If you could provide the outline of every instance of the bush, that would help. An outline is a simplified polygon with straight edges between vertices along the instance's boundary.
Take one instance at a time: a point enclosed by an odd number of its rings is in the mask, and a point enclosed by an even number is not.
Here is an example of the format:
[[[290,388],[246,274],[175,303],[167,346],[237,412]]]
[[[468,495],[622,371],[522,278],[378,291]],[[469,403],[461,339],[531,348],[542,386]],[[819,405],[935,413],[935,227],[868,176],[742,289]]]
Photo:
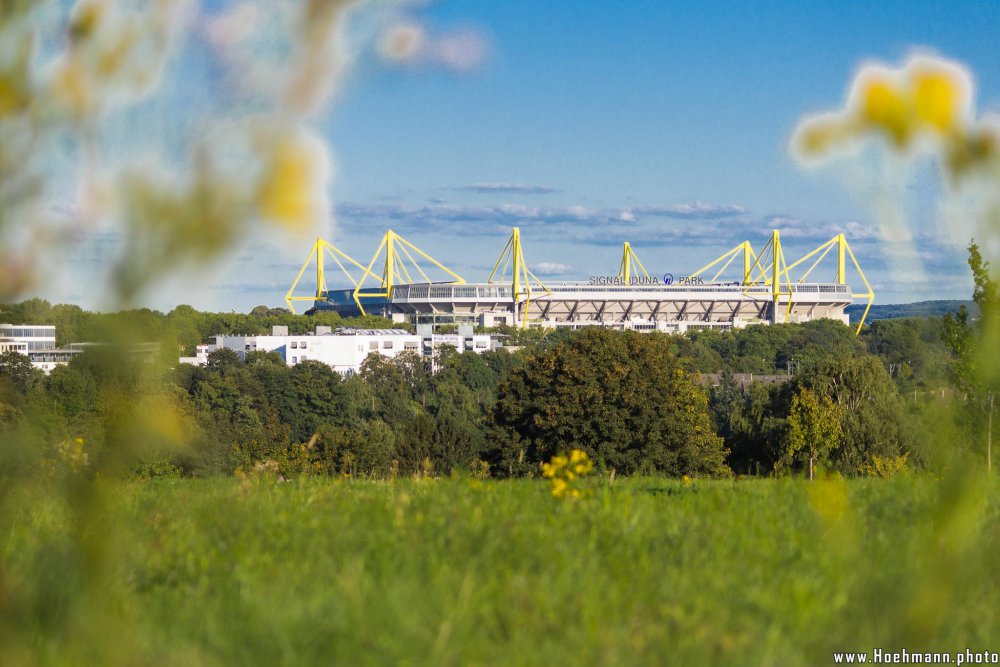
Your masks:
[[[719,476],[729,474],[721,438],[717,437],[707,409],[707,396],[679,365],[666,336],[589,328],[548,350],[537,352],[500,384],[494,416],[502,442],[492,455],[499,468],[510,473],[536,471],[540,463],[563,451],[580,448],[601,467],[625,474],[656,472],[678,476],[685,474]]]

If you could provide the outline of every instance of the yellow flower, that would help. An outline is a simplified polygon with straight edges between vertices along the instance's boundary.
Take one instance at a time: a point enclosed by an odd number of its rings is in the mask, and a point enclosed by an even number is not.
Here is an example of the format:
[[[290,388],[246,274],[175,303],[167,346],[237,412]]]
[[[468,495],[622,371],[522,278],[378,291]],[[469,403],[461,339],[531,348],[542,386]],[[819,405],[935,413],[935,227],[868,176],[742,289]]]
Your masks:
[[[554,455],[549,462],[541,464],[542,476],[550,480],[552,494],[557,497],[569,497],[576,498],[581,496],[582,492],[575,484],[576,480],[592,471],[593,465],[586,453],[578,449],[574,449],[567,455]]]
[[[73,11],[68,29],[70,37],[75,40],[86,39],[95,33],[105,11],[105,2],[101,0],[84,1],[76,5]]]
[[[910,135],[910,110],[905,97],[892,80],[882,79],[873,79],[867,83],[862,94],[862,113],[864,120],[886,131],[897,144],[905,144]]]
[[[0,74],[0,117],[12,113],[25,109],[30,104],[30,99],[27,92],[11,78]]]
[[[795,134],[794,145],[799,154],[807,158],[820,155],[844,140],[847,130],[843,121],[838,117],[830,115],[810,119],[802,124]]]
[[[278,146],[267,169],[258,194],[258,205],[262,214],[265,218],[298,228],[305,227],[309,223],[315,197],[312,191],[312,171],[315,167],[305,146],[295,143],[295,139],[290,139]]]
[[[913,79],[914,95],[914,110],[918,119],[942,133],[950,132],[957,124],[961,103],[959,85],[945,71],[922,70],[915,73]]]
[[[826,523],[832,524],[848,511],[849,503],[847,485],[841,477],[828,480],[819,480],[809,485],[809,501],[813,509]]]
[[[56,71],[53,85],[53,89],[56,96],[76,117],[83,117],[89,110],[92,99],[91,91],[88,86],[86,74],[82,66],[75,59],[69,59],[62,62]]]

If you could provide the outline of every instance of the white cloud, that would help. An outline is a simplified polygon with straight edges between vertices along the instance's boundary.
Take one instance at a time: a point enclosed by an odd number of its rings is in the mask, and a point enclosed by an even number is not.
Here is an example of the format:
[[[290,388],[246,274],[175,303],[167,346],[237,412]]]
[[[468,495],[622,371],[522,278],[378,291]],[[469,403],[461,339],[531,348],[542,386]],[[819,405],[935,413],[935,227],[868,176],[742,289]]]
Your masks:
[[[347,222],[362,222],[366,224],[373,219],[379,219],[411,223],[465,223],[494,224],[506,226],[527,225],[556,225],[581,223],[586,225],[620,223],[629,219],[632,212],[620,209],[595,209],[577,205],[562,207],[541,207],[510,203],[488,206],[436,203],[417,205],[398,203],[378,203],[374,204],[344,203],[337,206],[336,212],[339,218]],[[482,229],[478,226],[471,232],[480,233]]]
[[[457,190],[468,191],[485,194],[490,193],[531,194],[547,194],[559,192],[557,189],[545,186],[533,185],[528,185],[517,183],[501,183],[477,183],[472,185],[456,188]]]
[[[543,275],[550,276],[561,275],[569,273],[573,270],[573,267],[569,265],[555,262],[541,262],[531,267],[532,272]]]
[[[710,219],[734,217],[748,213],[744,207],[736,205],[722,205],[708,204],[701,202],[669,206],[658,206],[640,207],[633,209],[634,213],[644,216],[663,217],[683,219]]]

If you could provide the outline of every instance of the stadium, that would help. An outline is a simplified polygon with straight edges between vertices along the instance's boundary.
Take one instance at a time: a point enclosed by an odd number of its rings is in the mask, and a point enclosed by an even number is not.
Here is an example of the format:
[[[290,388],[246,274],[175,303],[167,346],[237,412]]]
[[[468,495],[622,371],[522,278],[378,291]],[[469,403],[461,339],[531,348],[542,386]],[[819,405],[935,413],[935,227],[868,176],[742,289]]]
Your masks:
[[[519,228],[514,228],[486,282],[469,282],[390,229],[386,232],[367,267],[323,239],[317,239],[285,298],[292,311],[296,301],[313,302],[308,312],[335,311],[345,316],[378,315],[409,324],[472,324],[480,326],[563,327],[603,326],[644,331],[682,332],[695,329],[739,328],[758,323],[805,322],[825,317],[849,324],[845,308],[860,298],[872,304],[875,296],[843,233],[789,264],[783,254],[779,230],[775,230],[759,252],[746,240],[703,267],[684,276],[649,275],[629,243],[625,242],[616,276],[592,276],[585,282],[545,283],[534,276],[525,261]],[[296,297],[295,292],[310,265],[315,265],[316,294]],[[332,260],[351,287],[328,289],[326,268]],[[808,280],[828,256],[836,271],[831,283]],[[848,259],[866,290],[855,293],[847,282]],[[856,328],[860,330],[868,308]],[[428,270],[441,278],[431,279]]]

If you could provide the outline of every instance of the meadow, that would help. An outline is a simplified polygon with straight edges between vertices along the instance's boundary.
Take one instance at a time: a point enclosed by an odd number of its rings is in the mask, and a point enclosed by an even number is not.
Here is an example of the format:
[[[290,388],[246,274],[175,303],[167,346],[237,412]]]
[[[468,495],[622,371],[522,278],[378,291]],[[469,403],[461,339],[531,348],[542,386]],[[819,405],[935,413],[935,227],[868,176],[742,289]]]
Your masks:
[[[0,664],[153,664],[162,665],[277,664],[529,665],[540,664],[654,665],[831,665],[833,651],[867,651],[871,648],[946,651],[998,649],[1000,598],[1000,492],[977,474],[955,473],[940,478],[910,473],[896,478],[804,481],[800,479],[676,480],[649,478],[588,480],[583,498],[556,498],[539,479],[401,478],[390,482],[306,477],[283,482],[268,477],[72,483],[59,495],[35,485],[8,496],[0,542]]]

